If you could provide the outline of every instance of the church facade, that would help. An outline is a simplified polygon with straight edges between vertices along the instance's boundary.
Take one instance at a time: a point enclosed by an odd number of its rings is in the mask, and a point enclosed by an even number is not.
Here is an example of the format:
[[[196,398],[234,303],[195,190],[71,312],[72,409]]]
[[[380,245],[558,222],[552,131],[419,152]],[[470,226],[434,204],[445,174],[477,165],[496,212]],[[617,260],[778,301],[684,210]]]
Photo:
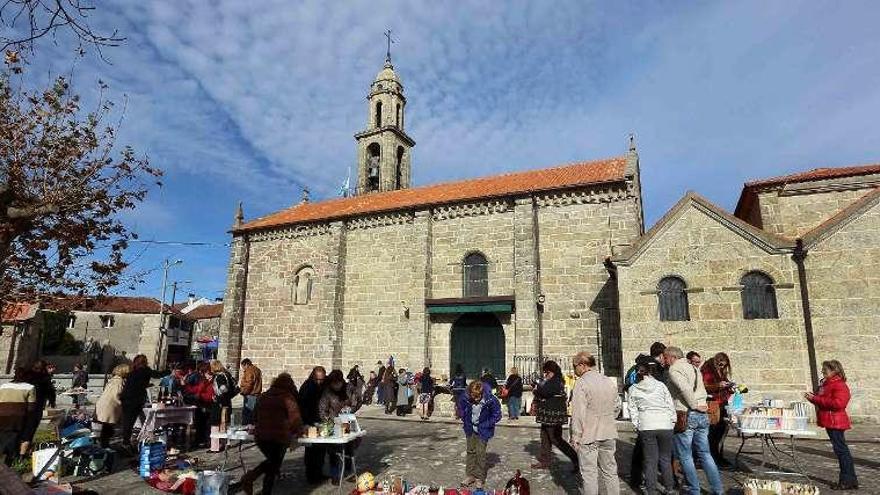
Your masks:
[[[368,367],[393,355],[397,364],[412,369],[430,365],[438,377],[460,363],[472,377],[485,366],[501,377],[519,356],[568,355],[575,349],[590,349],[606,358],[604,364],[619,372],[619,350],[600,344],[618,333],[616,290],[603,261],[611,254],[635,242],[643,232],[638,156],[634,147],[616,158],[415,188],[410,188],[412,139],[404,132],[405,101],[401,81],[388,60],[369,89],[367,129],[357,135],[358,180],[355,196],[312,203],[307,201],[286,210],[245,223],[240,213],[233,230],[232,250],[220,340],[220,359],[230,363],[247,356],[270,375],[286,369],[301,378],[316,364],[344,369],[357,363]]]
[[[308,203],[246,222],[240,208],[235,219],[225,301],[221,322],[219,359],[232,364],[247,356],[270,376],[285,370],[302,380],[314,365],[345,369],[357,363],[370,370],[375,362],[394,356],[397,365],[412,369],[430,366],[435,376],[446,375],[459,363],[473,377],[484,367],[501,376],[512,366],[587,350],[598,356],[604,374],[620,377],[636,357],[656,341],[699,352],[706,358],[722,350],[731,356],[735,380],[750,387],[753,401],[768,396],[794,401],[819,382],[822,360],[839,359],[847,370],[853,394],[850,410],[856,420],[880,422],[880,387],[870,378],[880,333],[880,165],[817,170],[747,183],[733,215],[690,192],[646,234],[644,227],[638,153],[632,143],[622,156],[543,169],[411,188],[413,139],[404,131],[406,100],[399,77],[388,59],[369,89],[366,130],[356,134],[358,175],[354,196]]]

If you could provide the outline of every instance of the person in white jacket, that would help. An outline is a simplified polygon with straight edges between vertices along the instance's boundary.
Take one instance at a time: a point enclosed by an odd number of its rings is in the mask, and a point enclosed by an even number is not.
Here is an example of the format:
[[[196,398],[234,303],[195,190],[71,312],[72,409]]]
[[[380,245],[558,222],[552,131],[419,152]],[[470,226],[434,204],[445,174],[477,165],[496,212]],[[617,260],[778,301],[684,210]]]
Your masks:
[[[659,464],[663,486],[666,492],[673,490],[672,454],[673,446],[673,430],[676,419],[675,407],[671,394],[665,385],[651,376],[651,370],[645,365],[638,365],[636,372],[636,382],[628,389],[629,399],[628,405],[631,421],[637,431],[643,446],[643,457],[645,493],[651,495],[657,493],[657,473]]]

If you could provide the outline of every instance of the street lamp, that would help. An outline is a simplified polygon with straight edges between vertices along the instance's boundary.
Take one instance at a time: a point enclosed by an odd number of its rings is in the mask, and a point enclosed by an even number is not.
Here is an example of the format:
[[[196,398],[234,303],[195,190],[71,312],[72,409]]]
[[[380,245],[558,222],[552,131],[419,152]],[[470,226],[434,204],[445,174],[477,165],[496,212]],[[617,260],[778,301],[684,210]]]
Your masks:
[[[167,280],[169,268],[175,265],[182,264],[183,260],[178,259],[172,261],[166,258],[163,262],[163,275],[161,299],[159,331],[159,339],[154,363],[157,369],[161,368],[162,364],[161,360],[163,355],[164,338],[165,334],[165,300],[167,285]]]

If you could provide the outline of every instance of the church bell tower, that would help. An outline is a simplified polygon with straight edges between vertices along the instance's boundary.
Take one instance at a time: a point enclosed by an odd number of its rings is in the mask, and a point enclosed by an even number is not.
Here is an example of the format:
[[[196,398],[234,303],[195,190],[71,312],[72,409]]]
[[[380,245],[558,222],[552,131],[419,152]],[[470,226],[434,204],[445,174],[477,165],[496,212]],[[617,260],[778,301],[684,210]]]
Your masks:
[[[357,142],[358,168],[357,194],[365,194],[409,188],[411,183],[411,150],[415,143],[404,131],[404,114],[406,103],[402,84],[391,63],[390,50],[390,33],[385,33],[389,38],[389,48],[383,69],[379,72],[371,86],[367,97],[368,105],[367,129],[354,135]]]

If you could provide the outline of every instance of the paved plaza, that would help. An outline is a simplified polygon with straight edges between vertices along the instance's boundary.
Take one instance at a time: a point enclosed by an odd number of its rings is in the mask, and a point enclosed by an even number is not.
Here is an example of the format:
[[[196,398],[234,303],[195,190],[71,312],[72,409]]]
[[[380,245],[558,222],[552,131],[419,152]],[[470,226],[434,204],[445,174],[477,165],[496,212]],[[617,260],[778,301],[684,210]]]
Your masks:
[[[358,452],[358,472],[368,470],[378,476],[397,474],[410,481],[456,487],[464,475],[464,441],[460,426],[445,420],[424,422],[412,417],[403,420],[378,414],[378,409],[370,408],[362,416],[361,424],[369,432]],[[560,453],[549,471],[534,471],[530,467],[539,449],[539,432],[530,418],[523,417],[517,424],[504,419],[489,447],[489,464],[488,487],[501,488],[518,468],[530,482],[534,494],[554,494],[577,493],[577,479],[572,473],[570,464]],[[880,493],[880,428],[858,427],[850,436],[850,442],[862,488],[858,493]],[[800,442],[798,450],[808,473],[824,494],[837,476],[837,463],[826,437],[820,436],[815,440]],[[283,477],[275,491],[280,494],[338,494],[338,488],[330,484],[310,486],[305,483],[302,462],[303,448],[288,453],[283,469]],[[93,489],[102,494],[126,493],[131,495],[161,493],[150,488],[139,479],[135,471],[125,466],[116,473],[94,480],[78,483],[80,487]],[[757,469],[761,459],[756,442],[745,447],[753,453],[743,454],[740,461],[745,465],[741,470],[722,473],[727,493],[740,493],[739,482]],[[635,494],[626,484],[634,434],[622,431],[617,454],[622,493]],[[199,457],[204,467],[217,467],[223,461],[223,454],[209,454],[199,450],[193,454]],[[257,450],[250,445],[244,451],[244,460],[250,468],[263,459]],[[739,443],[730,438],[726,444],[730,460]],[[347,483],[344,492],[350,493],[353,483]]]

